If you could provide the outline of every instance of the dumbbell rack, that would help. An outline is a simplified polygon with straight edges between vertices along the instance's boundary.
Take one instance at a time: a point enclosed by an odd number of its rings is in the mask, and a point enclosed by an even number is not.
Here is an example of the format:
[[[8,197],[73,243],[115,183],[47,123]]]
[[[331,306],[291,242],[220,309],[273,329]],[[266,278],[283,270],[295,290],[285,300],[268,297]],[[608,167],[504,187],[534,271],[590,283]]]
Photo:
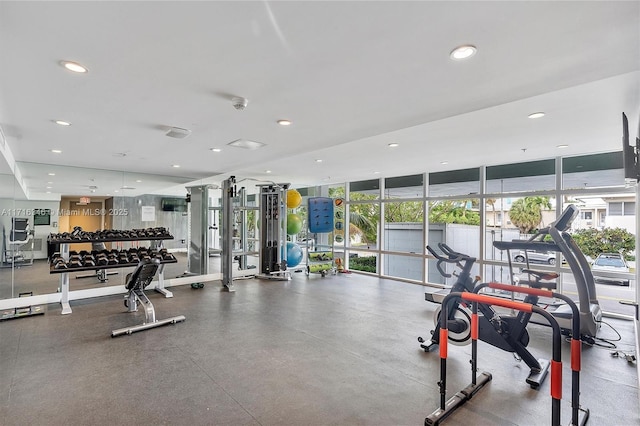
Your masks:
[[[50,268],[50,274],[60,274],[60,286],[62,310],[61,314],[72,314],[69,302],[69,273],[74,272],[131,267],[137,266],[137,263],[117,263],[119,264],[107,265],[86,266],[64,269],[54,269],[52,264]],[[173,236],[167,234],[159,237],[120,238],[88,239],[56,239],[52,241],[56,244],[60,244],[60,254],[65,261],[69,261],[69,249],[71,244],[90,243],[123,242],[148,241],[160,241],[173,239]],[[164,265],[170,263],[178,263],[175,258],[172,260],[163,260],[158,271],[158,285],[153,289],[163,294],[168,298],[173,297],[172,293],[164,288],[164,274],[163,276]]]

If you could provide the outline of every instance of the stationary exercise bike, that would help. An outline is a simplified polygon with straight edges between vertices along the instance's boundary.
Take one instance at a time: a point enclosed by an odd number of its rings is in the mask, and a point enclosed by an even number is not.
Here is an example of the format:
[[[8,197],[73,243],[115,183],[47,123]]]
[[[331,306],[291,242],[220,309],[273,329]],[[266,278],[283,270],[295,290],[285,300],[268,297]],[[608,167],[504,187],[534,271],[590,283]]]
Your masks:
[[[531,370],[526,382],[534,389],[538,389],[548,373],[549,361],[542,359],[536,359],[526,348],[529,342],[529,336],[526,327],[531,317],[531,313],[520,312],[516,315],[501,315],[488,305],[479,304],[479,339],[496,347],[514,354],[519,360],[523,360]],[[444,277],[452,277],[442,267],[444,263],[454,264],[461,270],[455,275],[457,278],[450,291],[455,292],[472,292],[480,277],[471,278],[471,270],[477,258],[456,252],[444,243],[438,243],[442,255],[427,245],[428,250],[437,260],[437,269]],[[471,314],[468,303],[458,298],[453,298],[448,308],[449,316],[447,324],[450,342],[457,345],[469,344],[471,340],[470,331]],[[430,343],[426,344],[422,337],[417,338],[425,352],[430,352],[434,346],[439,345],[440,327],[438,322],[432,333]],[[532,271],[537,280],[536,286],[544,286],[544,281],[556,278],[558,274]],[[523,302],[536,305],[539,296],[527,295]],[[435,318],[439,317],[438,311]]]

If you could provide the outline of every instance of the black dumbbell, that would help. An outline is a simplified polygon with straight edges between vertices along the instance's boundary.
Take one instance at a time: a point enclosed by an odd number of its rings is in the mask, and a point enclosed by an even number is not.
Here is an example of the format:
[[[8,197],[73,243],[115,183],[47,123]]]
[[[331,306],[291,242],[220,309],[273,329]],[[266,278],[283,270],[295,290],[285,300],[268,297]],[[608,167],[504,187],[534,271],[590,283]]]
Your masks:
[[[165,252],[162,256],[162,260],[167,261],[171,261],[175,260],[175,258],[172,253]]]
[[[60,259],[59,260],[59,261],[54,264],[54,269],[67,269],[68,267],[64,260]]]
[[[78,257],[74,257],[74,258],[69,260],[67,264],[69,268],[78,268],[83,266],[81,259]]]

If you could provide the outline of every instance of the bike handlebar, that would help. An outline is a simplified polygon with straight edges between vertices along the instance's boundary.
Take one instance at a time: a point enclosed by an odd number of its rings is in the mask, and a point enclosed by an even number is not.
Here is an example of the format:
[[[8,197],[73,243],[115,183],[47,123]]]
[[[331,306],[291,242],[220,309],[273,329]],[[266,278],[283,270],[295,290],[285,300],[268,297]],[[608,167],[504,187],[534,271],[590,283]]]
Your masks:
[[[441,242],[437,245],[445,256],[438,253],[434,250],[427,244],[427,249],[438,261],[436,266],[441,275],[448,278],[452,275],[443,270],[442,263],[449,263],[458,265],[461,269],[465,269],[461,263],[462,262],[469,262],[473,263],[477,260],[475,258],[455,251],[445,243]]]
[[[442,263],[444,262],[451,263],[456,263],[455,261],[451,262],[449,259],[442,256],[436,252],[429,246],[427,244],[427,250],[438,260],[436,264],[436,267],[441,275],[446,278],[450,278],[451,274],[447,273],[442,267]]]

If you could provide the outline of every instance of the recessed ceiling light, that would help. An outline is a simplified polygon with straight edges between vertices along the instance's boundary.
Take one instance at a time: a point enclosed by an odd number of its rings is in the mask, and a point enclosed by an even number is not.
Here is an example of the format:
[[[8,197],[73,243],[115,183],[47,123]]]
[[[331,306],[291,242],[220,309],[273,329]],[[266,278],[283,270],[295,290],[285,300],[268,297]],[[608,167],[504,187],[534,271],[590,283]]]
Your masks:
[[[136,180],[137,184],[138,183],[144,182],[141,180]]]
[[[71,123],[66,121],[60,120],[53,120],[55,124],[57,124],[61,126],[70,126],[71,124]]]
[[[268,173],[272,173],[272,171],[270,170],[265,170],[265,173],[270,174]]]
[[[219,148],[211,148],[210,150],[213,152],[220,152],[223,151]]]
[[[50,191],[46,191],[47,194],[50,194],[52,192]]]
[[[52,189],[52,187],[51,186],[47,186],[46,189]]]
[[[114,190],[114,193],[118,193],[120,191],[118,190]]]
[[[56,149],[51,149],[50,152],[58,154],[61,154],[62,152],[62,150]]]
[[[49,176],[55,176],[55,173],[48,173]]]
[[[397,143],[389,143],[388,146],[392,148],[397,147],[400,145]]]
[[[282,126],[288,126],[292,124],[293,123],[289,120],[281,119],[283,120],[278,120],[277,123]]]
[[[324,160],[320,159],[317,159],[315,161],[318,163],[320,163]]]
[[[373,174],[380,174],[380,172],[378,171],[374,171]]]
[[[53,181],[48,181],[47,184],[53,184]]]
[[[546,114],[543,112],[535,112],[528,115],[528,118],[534,119],[543,117]]]
[[[448,161],[442,161],[441,164],[443,165],[447,165],[448,163]]]
[[[175,164],[171,166],[174,168],[180,168],[180,165]]]
[[[450,54],[450,58],[454,60],[460,60],[469,58],[474,55],[477,51],[476,47],[472,45],[464,45],[456,47],[454,50],[452,50]]]
[[[69,61],[60,61],[61,65],[65,67],[68,70],[77,73],[87,73],[88,69],[80,64],[75,62]]]
[[[567,148],[570,146],[566,144],[559,144],[561,145],[557,145],[557,148],[562,149]]]

